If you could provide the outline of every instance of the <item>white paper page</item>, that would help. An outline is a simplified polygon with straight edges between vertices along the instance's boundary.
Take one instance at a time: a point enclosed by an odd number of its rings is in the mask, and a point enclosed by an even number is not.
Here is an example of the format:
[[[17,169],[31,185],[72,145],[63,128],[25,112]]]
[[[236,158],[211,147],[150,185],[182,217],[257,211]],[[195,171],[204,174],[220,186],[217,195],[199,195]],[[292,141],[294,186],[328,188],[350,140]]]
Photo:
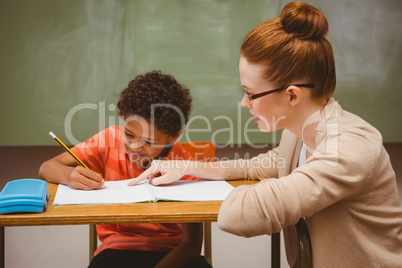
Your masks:
[[[225,181],[207,181],[187,180],[189,181],[182,180],[171,184],[160,186],[156,186],[150,185],[155,197],[160,200],[185,201],[219,201],[224,200],[227,196],[227,195],[235,188]]]
[[[146,184],[144,183],[129,187],[127,185],[132,179],[127,180],[117,181],[109,181],[105,182],[106,189],[92,190],[88,191],[82,190],[75,190],[65,185],[59,184],[53,205],[89,204],[100,204],[123,203],[129,203],[153,201],[154,199],[148,190]]]

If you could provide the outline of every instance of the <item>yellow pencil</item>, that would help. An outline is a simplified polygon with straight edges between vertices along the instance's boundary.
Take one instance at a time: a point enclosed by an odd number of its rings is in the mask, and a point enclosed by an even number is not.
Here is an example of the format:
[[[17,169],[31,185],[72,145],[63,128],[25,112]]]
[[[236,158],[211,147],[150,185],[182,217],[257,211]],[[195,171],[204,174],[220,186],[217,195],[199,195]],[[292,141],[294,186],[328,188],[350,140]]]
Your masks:
[[[91,170],[74,154],[57,136],[56,138],[56,135],[52,132],[50,132],[49,135],[53,137],[69,154],[82,166],[89,170],[90,172]]]
[[[88,170],[92,172],[94,172],[86,166],[71,150],[57,137],[56,136],[53,132],[49,132],[49,135],[53,137],[70,155],[82,166],[86,168]],[[106,189],[106,187],[104,183],[102,188]]]

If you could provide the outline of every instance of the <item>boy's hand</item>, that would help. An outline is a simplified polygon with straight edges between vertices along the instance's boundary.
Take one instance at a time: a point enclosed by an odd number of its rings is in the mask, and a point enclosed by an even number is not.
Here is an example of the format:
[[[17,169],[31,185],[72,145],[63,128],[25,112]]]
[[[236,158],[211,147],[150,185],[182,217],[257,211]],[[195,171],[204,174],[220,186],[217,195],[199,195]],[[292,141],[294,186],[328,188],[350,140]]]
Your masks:
[[[66,184],[70,187],[74,189],[89,190],[99,189],[104,188],[104,179],[98,173],[94,172],[91,171],[81,166],[77,166],[72,169],[72,170]]]
[[[176,160],[177,161],[171,160],[153,160],[150,167],[127,185],[132,186],[137,184],[142,181],[148,178],[151,184],[156,185],[166,184],[174,182],[180,179],[185,175],[185,171],[186,167],[182,161]]]

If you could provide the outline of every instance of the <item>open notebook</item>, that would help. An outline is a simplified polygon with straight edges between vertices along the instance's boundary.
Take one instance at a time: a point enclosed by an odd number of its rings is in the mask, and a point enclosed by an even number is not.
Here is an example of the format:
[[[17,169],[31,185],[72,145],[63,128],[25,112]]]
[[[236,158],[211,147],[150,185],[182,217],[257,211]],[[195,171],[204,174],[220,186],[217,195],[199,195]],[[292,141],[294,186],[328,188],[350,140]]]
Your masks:
[[[105,189],[87,191],[83,190],[75,190],[65,185],[59,184],[53,205],[89,204],[133,203],[140,202],[157,202],[158,200],[169,201],[217,201],[224,200],[228,194],[235,188],[225,181],[214,181],[182,180],[171,184],[160,186],[151,185],[147,180],[135,186],[126,186],[133,179],[119,181],[109,181],[105,182]]]

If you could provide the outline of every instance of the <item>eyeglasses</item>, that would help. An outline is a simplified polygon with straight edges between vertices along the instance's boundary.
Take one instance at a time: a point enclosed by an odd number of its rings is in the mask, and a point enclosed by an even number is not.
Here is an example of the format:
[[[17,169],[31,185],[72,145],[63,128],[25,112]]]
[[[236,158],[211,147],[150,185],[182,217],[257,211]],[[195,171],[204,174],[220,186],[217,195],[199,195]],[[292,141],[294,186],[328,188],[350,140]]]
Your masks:
[[[252,94],[245,91],[247,90],[244,90],[244,93],[247,97],[249,101],[250,102],[251,102],[256,99],[270,94],[276,92],[283,90],[291,86],[304,87],[310,88],[314,88],[316,86],[313,84],[294,84],[296,85],[291,85],[282,87],[275,89],[263,92],[256,94]]]

